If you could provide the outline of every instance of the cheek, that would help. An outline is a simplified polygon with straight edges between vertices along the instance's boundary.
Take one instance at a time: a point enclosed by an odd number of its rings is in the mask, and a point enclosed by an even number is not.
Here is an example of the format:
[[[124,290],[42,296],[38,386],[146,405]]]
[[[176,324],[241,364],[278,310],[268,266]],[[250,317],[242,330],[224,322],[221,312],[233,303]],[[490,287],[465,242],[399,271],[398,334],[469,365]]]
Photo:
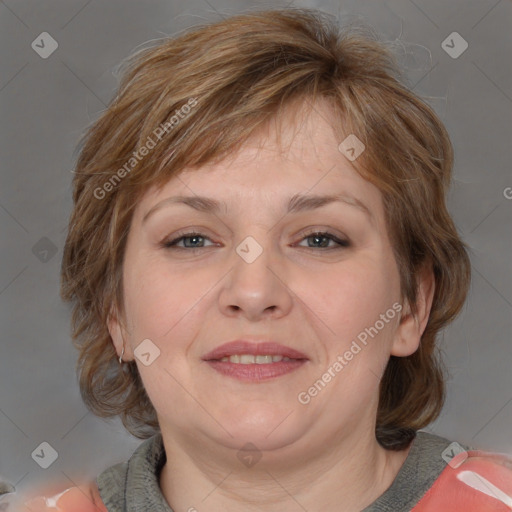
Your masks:
[[[322,321],[317,324],[321,326],[321,337],[325,352],[325,358],[307,386],[314,386],[319,379],[328,379],[326,390],[319,393],[322,397],[317,403],[330,403],[329,415],[334,423],[349,411],[358,411],[362,414],[376,405],[380,380],[388,360],[392,341],[397,324],[398,313],[395,309],[399,303],[399,277],[392,260],[390,266],[384,260],[362,256],[338,267],[336,272],[332,272],[325,276],[319,275],[309,280],[309,286],[321,287],[324,293],[315,293],[305,285],[302,297],[308,297],[308,306],[315,311]]]
[[[373,325],[399,298],[399,277],[393,261],[377,259],[371,254],[361,254],[357,257],[322,272],[301,276],[298,296],[303,297],[309,308],[324,322],[336,339],[346,340],[351,339],[364,329]]]
[[[150,263],[139,261],[132,264],[130,273],[125,274],[125,284],[127,311],[135,337],[152,339],[156,342],[163,341],[166,337],[179,338],[174,334],[185,326],[190,327],[190,322],[199,321],[195,316],[200,307],[200,302],[212,285],[205,277],[198,272],[188,271],[171,271],[171,266],[164,261],[154,261]]]

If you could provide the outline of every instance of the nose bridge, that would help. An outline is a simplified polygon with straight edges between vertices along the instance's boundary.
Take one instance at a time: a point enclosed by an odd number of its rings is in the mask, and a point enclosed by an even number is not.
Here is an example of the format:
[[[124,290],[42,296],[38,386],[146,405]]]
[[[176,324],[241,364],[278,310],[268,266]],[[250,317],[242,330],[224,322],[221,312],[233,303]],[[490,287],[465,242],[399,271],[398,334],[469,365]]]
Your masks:
[[[235,310],[254,319],[267,312],[284,314],[290,309],[291,299],[288,289],[279,277],[278,260],[273,253],[273,244],[267,227],[261,227],[261,229],[252,229],[252,234],[245,237],[235,247],[235,253],[232,260],[232,268],[226,285],[223,289],[220,298],[220,305],[226,314]]]
[[[253,288],[255,293],[263,293],[263,288],[269,286],[271,282],[270,276],[274,274],[269,270],[273,260],[272,255],[272,245],[269,234],[263,228],[259,230],[252,230],[252,234],[245,237],[235,248],[234,266],[232,274],[233,279],[238,279],[238,286],[249,286]]]

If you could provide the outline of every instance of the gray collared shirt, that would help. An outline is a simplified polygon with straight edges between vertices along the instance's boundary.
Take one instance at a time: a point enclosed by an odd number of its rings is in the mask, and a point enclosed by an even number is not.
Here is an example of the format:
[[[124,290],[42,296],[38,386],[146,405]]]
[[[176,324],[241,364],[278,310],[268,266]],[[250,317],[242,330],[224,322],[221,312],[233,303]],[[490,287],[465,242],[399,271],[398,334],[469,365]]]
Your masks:
[[[110,467],[99,475],[96,480],[101,497],[109,512],[173,512],[162,493],[159,484],[160,473],[166,461],[166,457],[161,434],[157,434],[142,442],[127,462]],[[447,464],[442,457],[443,451],[452,443],[439,436],[419,431],[412,444],[409,454],[392,484],[382,495],[362,512],[408,512],[413,508],[433,484]]]

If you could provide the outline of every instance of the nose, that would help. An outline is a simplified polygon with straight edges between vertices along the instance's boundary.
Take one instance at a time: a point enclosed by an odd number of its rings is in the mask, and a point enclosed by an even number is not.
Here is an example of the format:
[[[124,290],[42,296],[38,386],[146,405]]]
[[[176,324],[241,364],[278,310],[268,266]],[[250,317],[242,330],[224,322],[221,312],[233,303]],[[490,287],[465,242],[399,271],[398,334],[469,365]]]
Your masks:
[[[252,322],[271,318],[278,318],[288,314],[293,304],[293,295],[286,278],[286,268],[279,255],[272,255],[270,249],[257,242],[251,236],[247,244],[241,243],[233,254],[231,270],[223,281],[224,285],[219,296],[219,307],[224,315],[232,317],[241,316]]]

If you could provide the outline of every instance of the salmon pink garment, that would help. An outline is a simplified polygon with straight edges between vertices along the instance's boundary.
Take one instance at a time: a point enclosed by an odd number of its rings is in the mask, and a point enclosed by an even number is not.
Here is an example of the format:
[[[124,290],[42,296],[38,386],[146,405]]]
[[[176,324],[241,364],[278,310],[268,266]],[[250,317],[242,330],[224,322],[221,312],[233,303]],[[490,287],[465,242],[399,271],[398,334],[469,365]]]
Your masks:
[[[512,458],[502,454],[496,454],[475,450],[470,450],[453,458],[429,490],[412,510],[418,512],[448,511],[453,512],[512,512]]]
[[[22,509],[15,512],[109,512],[103,503],[99,494],[97,486],[92,482],[84,486],[67,488],[56,494],[44,494],[28,500],[22,504]]]

